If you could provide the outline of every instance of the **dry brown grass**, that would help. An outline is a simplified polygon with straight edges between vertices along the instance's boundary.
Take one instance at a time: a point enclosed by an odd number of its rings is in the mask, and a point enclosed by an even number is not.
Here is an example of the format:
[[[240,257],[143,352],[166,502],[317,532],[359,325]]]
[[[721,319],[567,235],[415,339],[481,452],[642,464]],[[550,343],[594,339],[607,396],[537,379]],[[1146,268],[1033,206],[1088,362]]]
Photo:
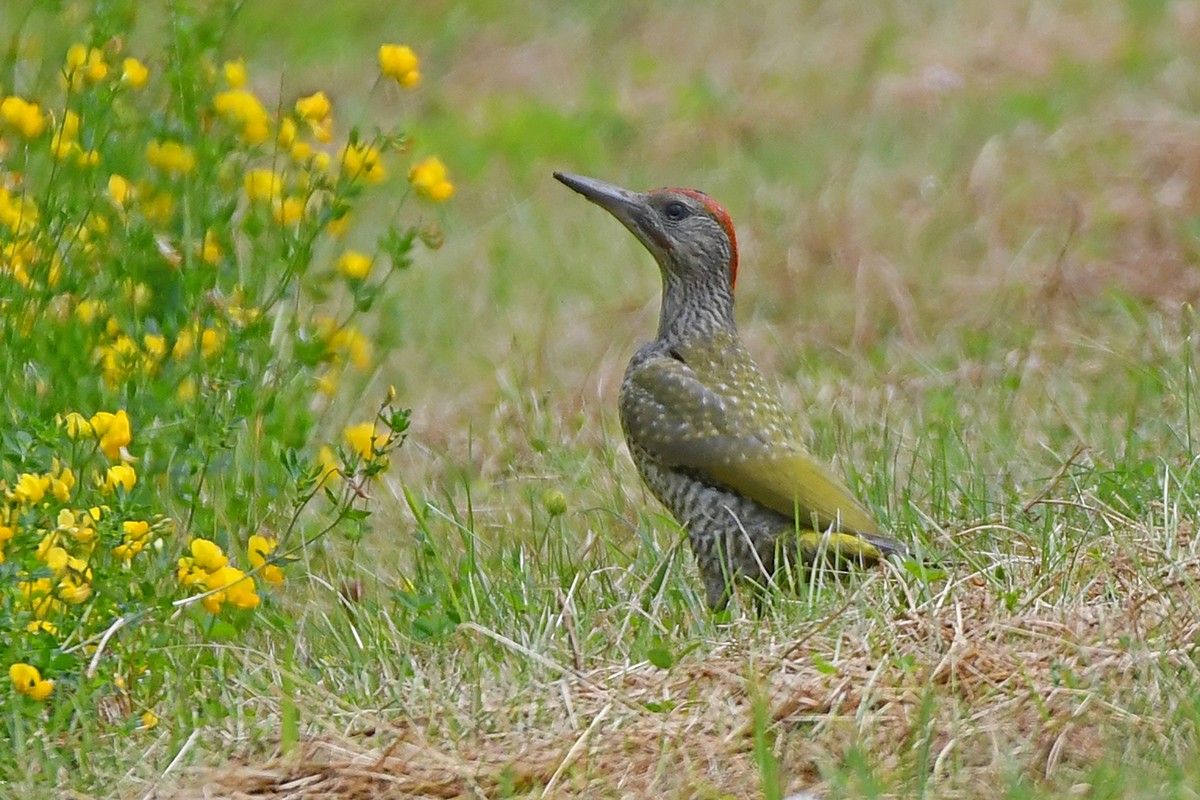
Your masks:
[[[1086,796],[1086,775],[1099,759],[1150,750],[1182,755],[1194,744],[1192,734],[1181,729],[1177,673],[1190,671],[1200,623],[1200,545],[1184,527],[1168,542],[1160,530],[1131,528],[1128,518],[1092,502],[1090,511],[1113,531],[1087,543],[1085,530],[1062,531],[1081,542],[1074,554],[1076,596],[1062,600],[1052,585],[1022,608],[1008,609],[996,594],[992,574],[1006,569],[1016,582],[1036,581],[1036,557],[1015,555],[980,558],[982,570],[960,570],[926,591],[897,572],[873,575],[857,585],[836,610],[795,630],[741,620],[702,658],[688,659],[665,671],[645,663],[590,665],[577,671],[473,624],[459,628],[460,646],[470,647],[473,639],[505,642],[512,659],[540,674],[540,680],[520,683],[500,674],[479,689],[482,708],[454,690],[433,701],[437,714],[362,712],[350,728],[307,739],[296,752],[192,773],[183,782],[153,793],[158,798],[283,798],[549,796],[572,797],[757,796],[759,770],[753,751],[753,698],[766,696],[781,761],[790,789],[828,790],[823,773],[857,750],[872,753],[878,775],[908,775],[919,758],[937,797],[975,797],[982,786],[1003,786],[1017,775]],[[430,700],[413,697],[411,710]]]

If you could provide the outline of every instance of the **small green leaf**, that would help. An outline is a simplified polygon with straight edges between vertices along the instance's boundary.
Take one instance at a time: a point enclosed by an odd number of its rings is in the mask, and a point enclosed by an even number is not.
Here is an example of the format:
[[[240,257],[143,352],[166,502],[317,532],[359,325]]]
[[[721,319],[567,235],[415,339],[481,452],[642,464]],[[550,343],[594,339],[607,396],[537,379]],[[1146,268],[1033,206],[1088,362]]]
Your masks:
[[[647,650],[647,658],[652,664],[660,669],[667,670],[673,666],[674,658],[672,654],[668,649],[661,647],[654,647]]]
[[[818,653],[811,654],[811,662],[818,672],[829,675],[837,674],[838,668]]]
[[[947,575],[945,570],[935,567],[928,566],[910,558],[903,562],[903,566],[906,571],[915,578],[923,583],[930,583],[935,581],[944,579]]]

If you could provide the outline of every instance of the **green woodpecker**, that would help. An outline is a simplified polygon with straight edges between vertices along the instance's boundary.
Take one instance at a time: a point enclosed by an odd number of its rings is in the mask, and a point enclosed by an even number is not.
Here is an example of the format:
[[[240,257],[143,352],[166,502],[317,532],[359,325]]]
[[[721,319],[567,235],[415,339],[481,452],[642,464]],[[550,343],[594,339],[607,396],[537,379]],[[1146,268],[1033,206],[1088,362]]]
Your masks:
[[[908,553],[903,545],[883,535],[874,518],[830,470],[807,453],[792,428],[790,419],[739,338],[734,315],[734,288],[739,264],[735,233],[727,211],[706,195],[692,189],[664,188],[640,194],[587,177],[555,172],[555,178],[616,217],[654,257],[660,269],[663,287],[657,338],[639,348],[626,369],[619,400],[620,419],[630,452],[643,481],[686,531],[700,569],[709,606],[716,610],[727,604],[735,578],[744,577],[764,585],[771,582],[782,559],[797,551],[806,564],[825,553],[856,562],[873,562],[890,555]]]

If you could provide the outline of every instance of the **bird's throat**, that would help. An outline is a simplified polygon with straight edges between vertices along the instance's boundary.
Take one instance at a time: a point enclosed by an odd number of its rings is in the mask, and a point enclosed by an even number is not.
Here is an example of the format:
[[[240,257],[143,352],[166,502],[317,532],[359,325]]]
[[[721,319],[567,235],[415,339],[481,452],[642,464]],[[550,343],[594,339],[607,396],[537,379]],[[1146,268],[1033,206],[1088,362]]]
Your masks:
[[[723,332],[737,333],[732,292],[706,283],[685,280],[664,271],[663,289],[657,338],[661,341],[674,342],[685,342]]]

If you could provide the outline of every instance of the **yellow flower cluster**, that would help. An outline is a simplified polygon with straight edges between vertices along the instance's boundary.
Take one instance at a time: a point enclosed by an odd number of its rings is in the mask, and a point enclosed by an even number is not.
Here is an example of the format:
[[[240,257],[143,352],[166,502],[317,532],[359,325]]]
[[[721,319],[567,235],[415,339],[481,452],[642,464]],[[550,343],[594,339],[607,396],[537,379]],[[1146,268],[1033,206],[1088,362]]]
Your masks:
[[[201,603],[210,614],[218,614],[224,604],[228,604],[241,609],[251,609],[257,607],[260,602],[254,579],[241,570],[231,565],[228,558],[217,543],[207,539],[199,538],[192,540],[189,546],[190,555],[182,557],[178,560],[177,578],[184,587],[198,590],[204,594]]]
[[[382,164],[381,154],[378,148],[370,144],[352,143],[346,145],[340,152],[338,161],[341,165],[341,172],[349,181],[362,180],[368,183],[380,183],[386,176],[386,171]]]
[[[36,639],[42,654],[8,665],[14,692],[41,701],[54,696],[55,683],[40,671],[59,668],[67,641],[78,651],[128,609],[154,610],[165,586],[175,595],[192,595],[209,613],[258,607],[261,587],[284,582],[285,558],[266,531],[235,543],[174,536],[175,523],[149,503],[192,481],[206,456],[189,435],[200,411],[245,413],[244,397],[259,387],[277,336],[304,331],[303,379],[318,371],[321,389],[332,393],[345,369],[368,370],[372,362],[371,342],[358,328],[318,314],[323,303],[340,309],[337,293],[327,300],[322,285],[331,275],[348,281],[356,302],[366,298],[391,261],[399,264],[417,235],[396,226],[378,253],[340,248],[313,273],[313,263],[348,227],[362,189],[405,169],[389,160],[406,152],[407,140],[395,131],[336,138],[335,105],[324,91],[282,101],[256,95],[243,62],[179,64],[173,56],[144,61],[127,54],[122,36],[74,44],[57,64],[58,91],[30,71],[19,95],[0,92],[0,329],[17,348],[7,374],[16,437],[0,445],[0,560],[11,579],[0,591],[0,604],[15,640]],[[347,427],[344,448],[372,474],[397,442],[383,421]],[[381,73],[407,89],[420,84],[420,60],[408,46],[386,45],[378,52]],[[408,174],[416,193],[436,203],[455,192],[440,159],[425,159]],[[134,421],[114,403],[129,401],[138,420],[154,419],[154,448],[136,455]],[[267,387],[283,406],[311,391],[311,383],[290,380],[288,388]],[[278,426],[263,402],[248,422],[271,435]],[[109,411],[79,413],[80,398],[102,397]],[[200,102],[169,105],[182,80]],[[166,81],[146,64],[172,64],[172,81]],[[308,434],[313,422],[302,419],[288,434]],[[200,473],[212,482],[241,479],[234,469],[229,476]],[[60,673],[57,694],[75,682]],[[361,507],[361,493],[337,507]],[[147,711],[142,726],[151,729],[158,720]],[[61,409],[57,427],[41,422]],[[281,368],[301,363],[280,356]]]
[[[284,574],[279,566],[269,561],[277,546],[277,539],[259,534],[254,534],[249,538],[248,547],[248,559],[252,568],[258,570],[262,578],[269,583],[280,584],[284,582]]]
[[[455,186],[448,180],[447,171],[442,161],[436,157],[428,157],[417,163],[411,168],[408,179],[418,194],[436,203],[444,202],[454,194]]]
[[[361,373],[370,368],[372,361],[372,352],[370,340],[358,329],[351,325],[339,325],[333,318],[326,316],[319,316],[314,319],[314,326],[317,337],[325,343],[324,361],[329,364],[329,369],[318,379],[318,388],[324,394],[331,396],[336,393],[344,365],[348,363]]]
[[[401,86],[405,88],[413,88],[420,82],[419,59],[413,50],[409,46],[393,44],[384,44],[379,49],[378,55],[380,70],[384,76],[392,78]]]
[[[53,681],[43,679],[39,670],[30,664],[19,662],[11,665],[9,669],[9,676],[17,691],[38,701],[45,701],[53,691]]]
[[[183,176],[192,172],[196,165],[196,158],[194,152],[190,147],[178,142],[153,140],[147,146],[145,155],[148,163],[173,176]]]
[[[143,63],[136,58],[128,57],[122,61],[122,81],[129,85],[132,89],[140,89],[144,87],[148,81],[149,77],[149,70]]]
[[[93,560],[105,529],[112,510],[103,505],[79,508],[82,497],[74,470],[54,458],[47,473],[27,472],[16,475],[10,487],[8,480],[0,480],[0,563],[8,557],[7,549],[19,533],[26,537],[28,564],[37,566],[37,571],[19,570],[15,586],[20,602],[18,608],[33,617],[26,629],[32,632],[58,633],[57,617],[69,607],[82,605],[93,596]],[[126,447],[132,442],[132,432],[126,411],[99,412],[88,418],[74,411],[59,419],[68,439],[78,442],[94,441],[94,450],[108,459],[121,461],[95,477],[99,492],[111,492],[119,485],[129,492],[137,481],[134,468],[122,460],[129,457]],[[128,560],[148,543],[152,526],[143,520],[122,523],[127,534],[126,554],[118,544],[113,551],[117,558]]]
[[[33,140],[40,136],[46,128],[46,118],[37,103],[29,101],[17,96],[7,96],[0,100],[0,117],[6,125],[14,130],[26,140]]]
[[[364,280],[368,275],[372,266],[372,259],[361,252],[350,250],[343,253],[338,259],[337,268],[343,275],[353,280]]]
[[[351,450],[360,456],[363,460],[370,461],[376,458],[377,452],[382,450],[388,442],[388,435],[385,429],[381,429],[375,422],[369,421],[349,426],[344,431],[344,437]]]
[[[99,163],[100,155],[96,150],[85,150],[79,142],[80,117],[74,111],[68,110],[64,115],[62,123],[55,132],[51,142],[51,151],[57,160],[63,161],[74,157],[76,164],[80,166],[95,166]]]
[[[72,91],[80,91],[86,83],[96,84],[104,80],[108,74],[108,68],[103,51],[97,48],[90,48],[83,44],[78,43],[73,45],[68,49],[64,71],[64,77]]]
[[[327,95],[323,92],[318,92],[311,95],[297,99],[295,106],[295,110],[298,116],[309,125],[316,140],[325,143],[332,141],[332,105]],[[303,160],[294,151],[293,156],[299,160]]]
[[[133,377],[140,375],[155,375],[168,357],[177,362],[186,362],[197,349],[205,361],[214,358],[224,350],[227,337],[226,323],[220,320],[204,326],[196,319],[178,332],[174,342],[169,347],[167,338],[160,334],[143,333],[140,343],[127,334],[121,332],[116,320],[110,319],[106,327],[106,336],[96,348],[94,354],[105,384],[111,388],[118,388]],[[229,304],[225,309],[231,325],[238,326],[258,317],[258,309]],[[90,316],[101,310],[92,304],[81,304],[76,309],[77,315]]]
[[[270,118],[260,100],[252,92],[242,89],[232,89],[216,94],[213,100],[213,106],[218,115],[227,121],[240,127],[240,133],[245,142],[252,144],[259,144],[266,141],[270,134]]]
[[[129,418],[125,410],[120,410],[115,413],[105,412],[98,412],[89,419],[76,412],[71,412],[64,416],[63,424],[71,439],[94,438],[98,440],[99,448],[110,461],[117,461],[123,457],[122,449],[132,442],[132,433]]]

